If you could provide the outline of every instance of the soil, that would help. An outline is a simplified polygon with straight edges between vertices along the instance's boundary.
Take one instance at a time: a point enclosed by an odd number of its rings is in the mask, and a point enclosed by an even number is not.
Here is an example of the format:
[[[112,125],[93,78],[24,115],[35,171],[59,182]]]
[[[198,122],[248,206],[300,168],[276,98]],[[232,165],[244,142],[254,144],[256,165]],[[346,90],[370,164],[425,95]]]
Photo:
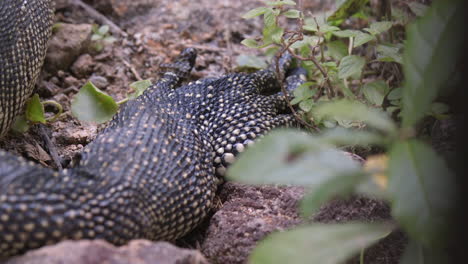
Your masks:
[[[103,125],[81,122],[70,114],[70,102],[81,86],[91,79],[98,86],[117,101],[124,99],[131,90],[129,84],[141,78],[155,81],[161,73],[160,64],[170,62],[185,47],[194,47],[198,49],[198,58],[190,79],[219,76],[236,69],[235,58],[241,54],[253,54],[257,52],[240,44],[243,39],[260,35],[262,26],[261,19],[243,20],[240,15],[251,9],[262,5],[260,0],[213,1],[209,0],[162,0],[158,1],[142,0],[122,1],[112,0],[86,1],[128,34],[127,38],[113,32],[118,41],[105,46],[101,52],[93,51],[93,45],[89,40],[91,33],[89,24],[100,24],[86,10],[61,0],[57,0],[56,21],[73,25],[80,25],[86,34],[77,41],[81,44],[78,54],[68,54],[67,58],[55,56],[57,52],[69,49],[63,41],[58,41],[57,33],[53,37],[58,45],[48,51],[50,55],[36,86],[36,92],[40,94],[42,100],[55,100],[63,106],[65,113],[59,120],[42,125],[33,126],[28,132],[22,134],[10,133],[0,141],[0,148],[7,150],[54,169],[71,166],[76,155],[93,139]],[[218,200],[218,209],[225,205],[234,209],[239,205],[255,208],[255,201],[236,203],[234,198],[244,195],[246,191],[254,194],[277,199],[277,204],[270,205],[283,217],[278,220],[279,226],[271,227],[261,220],[256,221],[259,225],[246,227],[252,229],[261,226],[261,235],[256,234],[255,242],[273,230],[288,228],[301,222],[296,212],[290,212],[288,208],[294,208],[301,195],[291,194],[289,190],[257,189],[253,187],[239,188],[231,186],[222,190]],[[363,198],[354,198],[350,200],[333,202],[324,207],[319,214],[314,217],[316,221],[329,222],[362,219],[369,221],[391,218],[388,206],[377,201]],[[186,238],[178,242],[179,245],[200,249],[209,260],[216,263],[243,263],[252,247],[250,243],[240,259],[237,251],[230,251],[211,235],[214,227],[209,225],[223,220],[222,216],[215,215],[212,222],[208,221]],[[387,238],[384,244],[380,244],[368,251],[365,263],[397,263],[406,242],[405,236],[399,231]],[[306,7],[310,12],[315,13],[330,9],[335,1],[329,0],[307,1]],[[72,40],[80,34],[69,34],[65,31],[65,35]],[[66,26],[57,30],[77,30]],[[218,252],[213,252],[216,242],[220,248]],[[58,152],[58,162],[54,156],[53,152]],[[246,213],[242,208],[237,213]],[[223,253],[223,262],[218,258]],[[289,197],[285,202],[280,198]],[[291,195],[293,202],[288,201]],[[211,245],[209,239],[213,239]]]

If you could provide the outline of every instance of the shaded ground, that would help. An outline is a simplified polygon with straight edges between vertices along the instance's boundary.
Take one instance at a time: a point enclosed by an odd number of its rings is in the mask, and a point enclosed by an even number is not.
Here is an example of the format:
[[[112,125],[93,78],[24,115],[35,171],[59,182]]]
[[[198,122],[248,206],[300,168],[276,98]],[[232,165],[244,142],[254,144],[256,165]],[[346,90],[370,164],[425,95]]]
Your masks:
[[[70,101],[82,85],[90,79],[100,88],[117,100],[123,99],[130,90],[129,84],[141,78],[156,81],[160,72],[159,64],[172,60],[184,47],[195,47],[200,51],[191,78],[218,76],[234,70],[236,55],[256,52],[241,45],[243,38],[261,35],[261,24],[259,19],[243,20],[240,15],[261,4],[260,0],[223,0],[219,1],[205,0],[163,0],[159,1],[143,0],[124,1],[110,0],[86,1],[114,22],[129,35],[125,38],[114,33],[118,40],[113,45],[108,45],[100,52],[93,50],[89,37],[91,33],[89,24],[95,24],[96,20],[81,8],[58,0],[56,21],[73,24],[59,28],[51,43],[54,48],[49,50],[49,57],[37,85],[37,91],[44,100],[52,99],[62,104],[66,114],[57,121],[41,127],[36,126],[24,134],[10,134],[0,142],[0,147],[27,157],[46,166],[57,168],[57,164],[53,159],[53,152],[57,151],[61,166],[67,167],[84,146],[93,140],[99,130],[98,125],[80,122],[70,115]],[[302,190],[286,188],[237,186],[229,183],[221,192],[215,209],[224,208],[187,237],[177,243],[182,246],[197,248],[214,263],[243,263],[256,242],[272,231],[287,229],[301,222],[295,208],[302,194]],[[390,218],[388,206],[379,202],[362,198],[354,198],[348,201],[336,201],[324,207],[314,220],[324,222],[331,222],[362,219],[372,221]],[[396,233],[366,253],[366,263],[397,263],[406,239],[401,233]],[[308,10],[312,12],[329,8],[332,1],[306,1]],[[75,41],[82,46],[70,55],[68,41]],[[231,228],[221,233],[216,229],[225,229],[227,223]],[[58,56],[58,51],[67,51],[65,57]],[[58,34],[65,36],[65,40],[58,38]],[[82,38],[78,39],[76,32],[80,32]],[[47,144],[47,137],[52,141]]]

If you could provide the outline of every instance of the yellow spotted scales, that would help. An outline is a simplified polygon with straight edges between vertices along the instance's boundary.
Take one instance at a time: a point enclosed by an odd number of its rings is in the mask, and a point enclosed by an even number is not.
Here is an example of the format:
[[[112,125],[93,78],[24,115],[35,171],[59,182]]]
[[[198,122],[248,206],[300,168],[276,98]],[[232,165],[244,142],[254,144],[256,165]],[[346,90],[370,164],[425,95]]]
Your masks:
[[[26,251],[66,239],[104,239],[117,245],[123,244],[132,239],[143,238],[154,240],[174,240],[189,232],[202,221],[211,207],[215,193],[228,165],[235,161],[235,157],[256,139],[275,127],[295,125],[293,116],[289,113],[274,72],[269,69],[250,74],[237,73],[181,85],[182,78],[188,76],[195,62],[196,54],[195,49],[185,49],[173,64],[167,66],[167,71],[159,81],[146,90],[143,95],[124,104],[110,123],[82,153],[77,166],[57,172],[40,166],[0,150],[0,258],[20,254]],[[2,100],[12,100],[27,93],[22,91],[27,86],[18,86],[15,90],[1,85]],[[290,90],[301,83],[301,69],[289,73],[286,83]],[[291,59],[286,55],[281,61],[281,68],[287,69]],[[6,124],[5,118],[17,113],[5,111],[0,124]],[[5,1],[10,4],[23,1]],[[49,14],[49,10],[43,10],[43,15]],[[5,24],[0,24],[0,30],[4,30]],[[47,1],[27,1],[38,3]],[[38,71],[32,67],[31,72]]]

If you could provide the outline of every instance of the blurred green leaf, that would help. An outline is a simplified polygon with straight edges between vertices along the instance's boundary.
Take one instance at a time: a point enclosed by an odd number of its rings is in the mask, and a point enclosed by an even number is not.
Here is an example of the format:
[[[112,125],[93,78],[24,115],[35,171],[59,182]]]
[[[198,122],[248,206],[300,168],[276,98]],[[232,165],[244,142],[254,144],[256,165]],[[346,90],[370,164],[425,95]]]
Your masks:
[[[373,35],[377,35],[382,33],[388,30],[392,27],[393,23],[394,22],[386,21],[378,21],[380,22],[375,22],[371,24],[370,23],[370,28],[364,28],[366,31]]]
[[[327,55],[338,61],[342,59],[344,57],[348,55],[348,50],[346,45],[341,41],[337,40],[338,41],[333,41],[326,44],[327,50]]]
[[[116,41],[117,39],[114,37],[112,36],[108,36],[104,38],[103,41],[108,44],[110,44]]]
[[[91,40],[94,41],[102,40],[103,38],[103,36],[98,34],[94,34],[91,36]]]
[[[237,56],[236,61],[239,68],[245,68],[262,69],[266,68],[268,66],[264,59],[258,57],[253,55],[241,54],[242,55]]]
[[[357,30],[352,30],[346,29],[348,30],[343,30],[331,32],[334,33],[332,34],[338,37],[343,38],[355,37],[361,33],[362,33],[361,31]]]
[[[102,123],[107,121],[111,119],[113,115],[117,112],[118,106],[112,97],[103,92],[96,87],[90,82],[88,81],[80,90],[75,97],[71,104],[71,108],[72,114],[80,120],[84,121]]]
[[[294,98],[291,102],[291,104],[296,104],[306,99],[310,98],[315,95],[316,91],[316,89],[311,89],[310,87],[315,83],[311,82],[306,82],[296,87],[293,93],[294,94]]]
[[[256,40],[252,39],[245,39],[241,41],[241,45],[242,44],[248,47],[253,48],[258,48],[259,45],[258,44]]]
[[[290,18],[299,18],[300,16],[300,12],[299,10],[291,9],[289,10],[288,10],[284,13],[283,14],[285,17]]]
[[[381,80],[377,80],[369,83],[366,83],[363,88],[363,92],[366,99],[371,103],[377,106],[381,106],[383,102],[385,97],[389,91],[390,88],[388,86],[385,82]]]
[[[377,56],[377,60],[381,61],[392,62],[396,62],[402,64],[402,57],[401,48],[396,45],[392,44],[380,44],[376,46]]]
[[[447,255],[446,251],[440,248],[428,248],[424,247],[414,240],[410,240],[399,263],[402,264],[436,264],[451,263],[450,259]]]
[[[428,8],[428,6],[417,2],[411,2],[406,4],[408,5],[408,6],[412,12],[416,15],[420,17],[424,15]]]
[[[327,143],[337,146],[363,146],[370,145],[381,144],[385,141],[383,136],[379,134],[372,132],[360,130],[351,129],[347,129],[340,127],[335,127],[337,128],[329,129],[320,136],[321,140]]]
[[[341,30],[338,27],[329,25],[327,24],[323,24],[319,25],[319,28],[318,28],[316,23],[308,25],[304,25],[303,29],[309,31],[317,32],[318,31],[325,33],[337,31]]]
[[[367,4],[368,0],[347,0],[343,2],[338,6],[336,11],[330,16],[329,16],[327,20],[330,21],[342,19],[345,19],[351,16],[356,13],[360,10]]]
[[[103,25],[100,27],[99,28],[97,33],[101,35],[102,36],[106,35],[109,31],[109,26],[107,25]]]
[[[26,108],[25,115],[26,119],[32,122],[45,124],[46,120],[44,114],[44,108],[41,102],[38,94],[34,94],[26,103]]]
[[[392,231],[392,227],[384,224],[356,223],[332,224],[323,224],[315,223],[310,225],[297,228],[289,231],[273,233],[264,240],[260,242],[257,248],[255,248],[249,259],[249,263],[256,264],[286,263],[291,264],[317,263],[324,264],[338,264],[342,263],[349,258],[359,253],[359,251],[372,245],[380,239],[385,237]]]
[[[128,98],[130,99],[134,99],[143,94],[146,89],[152,85],[151,81],[149,80],[141,80],[131,83],[129,86],[135,91],[132,93],[128,94]]]
[[[313,108],[315,104],[314,100],[312,99],[308,99],[301,101],[299,104],[300,109],[306,112],[310,112]]]
[[[19,133],[25,133],[29,128],[30,127],[26,118],[25,115],[20,115],[16,117],[12,125],[11,130],[12,130]]]
[[[325,181],[321,184],[311,189],[300,202],[300,210],[301,214],[304,218],[308,218],[314,213],[318,211],[322,205],[328,201],[333,198],[346,196],[352,193],[356,185],[360,183],[365,178],[366,174],[361,171],[356,171],[352,173],[348,173],[338,174],[331,178]]]
[[[339,65],[338,72],[338,77],[341,79],[345,79],[349,77],[360,78],[358,77],[362,74],[362,70],[365,65],[366,62],[364,58],[356,55],[349,55],[347,56],[342,58]]]
[[[459,52],[462,46],[462,40],[461,36],[464,23],[462,21],[464,15],[461,1],[456,0],[452,1],[445,1],[439,0],[434,2],[428,10],[424,17],[408,27],[407,34],[407,38],[403,59],[403,65],[405,80],[403,93],[402,122],[402,127],[409,127],[415,125],[425,114],[429,109],[430,105],[446,82],[457,65],[456,61],[459,56]]]
[[[397,100],[402,98],[403,89],[400,87],[392,89],[388,94],[387,97],[388,100]]]
[[[341,100],[336,101],[323,103],[316,107],[314,114],[317,118],[321,119],[325,117],[330,117],[334,118],[338,117],[344,119],[363,122],[374,128],[384,131],[390,134],[396,133],[396,126],[395,124],[386,113],[378,109],[369,107],[357,101]]]
[[[426,246],[444,245],[446,235],[446,231],[455,201],[455,187],[453,175],[446,165],[442,158],[438,157],[432,148],[421,142],[416,140],[407,140],[409,141],[399,142],[393,146],[390,153],[389,170],[389,192],[392,203],[392,213],[395,218],[405,229],[412,238],[416,239]]]
[[[354,40],[353,47],[358,47],[366,43],[375,39],[375,37],[373,35],[362,32],[360,32],[355,38]]]
[[[242,14],[242,18],[246,19],[250,19],[264,14],[268,11],[270,10],[270,8],[264,7],[259,7],[254,9],[253,9],[249,11],[243,15]]]
[[[318,185],[339,174],[348,173],[352,173],[360,168],[359,164],[341,151],[337,150],[332,146],[324,143],[318,139],[301,132],[293,130],[278,130],[270,133],[240,155],[240,159],[229,168],[228,173],[228,178],[238,181],[251,184],[290,184],[312,186]]]
[[[435,102],[431,104],[431,113],[438,115],[445,114],[449,111],[449,106],[445,104],[437,102]]]
[[[283,0],[281,1],[270,1],[264,2],[268,5],[271,6],[275,6],[292,5],[296,5],[296,3],[294,1],[290,0]]]

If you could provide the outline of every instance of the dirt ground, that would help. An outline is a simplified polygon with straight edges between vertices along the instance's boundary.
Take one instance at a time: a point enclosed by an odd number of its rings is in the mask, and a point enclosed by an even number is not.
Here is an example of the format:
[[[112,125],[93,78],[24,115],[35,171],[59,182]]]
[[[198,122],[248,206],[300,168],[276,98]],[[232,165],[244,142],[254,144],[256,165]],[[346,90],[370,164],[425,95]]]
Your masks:
[[[244,20],[240,16],[247,11],[261,5],[260,0],[222,0],[218,1],[206,0],[162,0],[158,1],[144,0],[123,1],[113,0],[95,0],[86,2],[120,27],[128,36],[112,33],[117,41],[104,47],[100,53],[94,50],[88,40],[83,40],[79,53],[66,58],[52,56],[58,54],[59,50],[67,51],[66,41],[55,40],[55,50],[49,50],[50,55],[37,84],[36,90],[43,100],[55,100],[64,107],[65,114],[56,122],[34,126],[27,132],[23,134],[10,133],[0,141],[0,148],[13,152],[52,168],[71,166],[75,156],[94,138],[101,127],[95,124],[80,122],[70,114],[70,102],[80,87],[90,79],[100,88],[117,100],[123,99],[130,90],[129,84],[140,79],[156,80],[161,72],[159,64],[171,61],[184,47],[195,47],[200,52],[191,79],[218,76],[236,69],[235,58],[240,54],[252,54],[257,52],[240,44],[243,39],[260,35],[262,24],[260,19]],[[87,11],[80,7],[57,0],[56,21],[75,25],[88,24],[77,30],[91,35],[89,24],[102,24]],[[384,261],[377,260],[365,263],[397,263],[406,239],[401,233],[388,238],[390,245],[378,247],[371,252],[379,257],[379,252],[383,252]],[[359,214],[363,202],[358,199],[350,204],[342,203],[334,204],[326,214],[319,216],[319,221],[333,221],[337,219],[357,219],[346,215],[336,215],[337,208],[345,205],[354,209],[348,214]],[[313,13],[329,9],[335,1],[305,1],[307,10]],[[382,218],[389,219],[389,209],[385,205],[370,205],[380,206]],[[62,33],[72,41],[75,35]],[[196,241],[185,245],[196,247]],[[62,65],[67,59],[70,63]]]

